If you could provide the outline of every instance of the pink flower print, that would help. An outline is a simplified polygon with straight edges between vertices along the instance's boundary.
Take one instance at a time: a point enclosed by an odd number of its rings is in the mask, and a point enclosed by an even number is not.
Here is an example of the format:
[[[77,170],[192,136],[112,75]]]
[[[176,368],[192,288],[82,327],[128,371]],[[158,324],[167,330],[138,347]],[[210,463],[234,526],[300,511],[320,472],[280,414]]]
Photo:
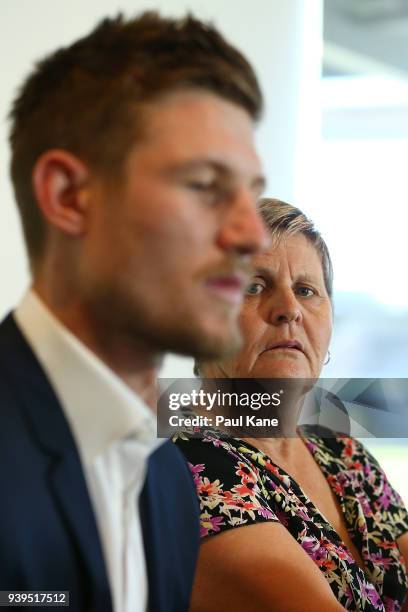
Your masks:
[[[386,482],[385,481],[382,494],[378,500],[381,506],[384,510],[388,510],[390,504],[391,494],[391,489],[388,483]]]
[[[274,517],[274,514],[269,510],[263,507],[259,507],[257,510],[258,515],[262,516],[264,518],[270,519]]]
[[[362,582],[358,576],[357,576],[360,586],[361,596],[369,601],[375,608],[379,610],[383,610],[383,603],[378,594],[374,586],[366,582]]]
[[[212,531],[217,532],[221,531],[220,530],[220,525],[221,527],[224,523],[224,521],[223,517],[218,516],[216,517],[211,517],[211,519],[210,519]]]
[[[308,522],[312,521],[311,517],[310,517],[305,509],[301,507],[298,507],[296,511],[296,515],[304,521]]]
[[[193,476],[194,484],[198,484],[200,478],[199,475],[205,468],[205,464],[198,464],[194,465],[190,463],[188,463],[189,468]]]
[[[217,516],[212,518],[210,514],[206,512],[201,514],[200,527],[200,536],[203,537],[207,535],[211,532],[219,532],[221,526],[225,524],[223,517]]]
[[[327,556],[327,551],[325,547],[321,545],[320,545],[318,549],[314,551],[313,556],[313,557],[316,562],[320,562],[326,560]]]
[[[366,496],[364,495],[358,495],[356,496],[362,508],[364,516],[367,517],[371,517],[373,513],[369,502]]]
[[[383,558],[381,551],[380,552],[372,554],[371,559],[374,564],[383,566],[386,569],[390,567],[392,565],[393,561],[390,557],[387,557]]]
[[[314,559],[314,555],[316,551],[320,548],[320,544],[319,543],[315,538],[309,537],[303,537],[300,543],[302,547],[308,555]]]

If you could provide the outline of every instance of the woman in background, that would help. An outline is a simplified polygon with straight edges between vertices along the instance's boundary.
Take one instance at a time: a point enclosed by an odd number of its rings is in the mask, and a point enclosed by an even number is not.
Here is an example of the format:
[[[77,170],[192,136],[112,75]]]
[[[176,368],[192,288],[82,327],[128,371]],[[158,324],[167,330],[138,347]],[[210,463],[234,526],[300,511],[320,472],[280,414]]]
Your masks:
[[[191,608],[192,612],[242,611],[279,612],[355,610],[389,612],[408,611],[407,593],[408,583],[404,559],[408,562],[408,515],[400,497],[391,486],[378,463],[356,439],[328,433],[326,438],[307,428],[285,438],[238,438],[207,431],[200,440],[184,434],[175,441],[188,460],[195,480],[201,508],[202,543]],[[280,201],[264,199],[259,208],[273,239],[269,251],[253,257],[254,273],[240,315],[244,346],[233,359],[224,362],[200,364],[200,374],[205,378],[301,378],[315,380],[319,377],[327,353],[332,331],[332,270],[328,250],[321,236],[301,211]]]

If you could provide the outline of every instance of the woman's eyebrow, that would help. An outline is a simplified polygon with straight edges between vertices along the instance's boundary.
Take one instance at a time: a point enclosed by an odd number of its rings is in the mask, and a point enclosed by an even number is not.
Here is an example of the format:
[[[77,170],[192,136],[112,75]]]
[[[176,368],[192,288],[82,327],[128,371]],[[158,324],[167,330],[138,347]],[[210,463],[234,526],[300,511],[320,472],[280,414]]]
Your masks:
[[[306,282],[316,283],[320,281],[319,280],[316,276],[312,275],[309,273],[301,273],[296,277],[296,281],[299,282],[305,281]]]
[[[266,280],[273,280],[275,276],[274,272],[269,268],[268,267],[258,266],[253,266],[252,276],[261,276]]]
[[[276,274],[271,268],[263,266],[253,266],[252,276],[256,277],[258,276],[263,278],[268,281],[272,281],[276,278]],[[305,272],[304,274],[303,272],[293,278],[295,282],[311,282],[316,283],[320,280],[315,276]]]

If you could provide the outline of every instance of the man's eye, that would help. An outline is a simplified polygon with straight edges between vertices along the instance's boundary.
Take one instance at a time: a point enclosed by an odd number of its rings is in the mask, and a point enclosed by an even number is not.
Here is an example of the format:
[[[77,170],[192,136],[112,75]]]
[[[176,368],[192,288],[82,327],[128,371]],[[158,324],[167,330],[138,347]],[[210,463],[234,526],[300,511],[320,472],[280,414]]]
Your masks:
[[[302,297],[310,297],[316,294],[316,292],[312,289],[309,287],[305,286],[301,286],[296,289],[296,293]]]
[[[193,181],[192,181],[188,183],[188,187],[196,191],[210,191],[216,189],[217,185],[213,182]]]
[[[263,291],[264,287],[264,285],[258,282],[252,282],[247,286],[246,290],[246,294],[249,295],[258,295]]]

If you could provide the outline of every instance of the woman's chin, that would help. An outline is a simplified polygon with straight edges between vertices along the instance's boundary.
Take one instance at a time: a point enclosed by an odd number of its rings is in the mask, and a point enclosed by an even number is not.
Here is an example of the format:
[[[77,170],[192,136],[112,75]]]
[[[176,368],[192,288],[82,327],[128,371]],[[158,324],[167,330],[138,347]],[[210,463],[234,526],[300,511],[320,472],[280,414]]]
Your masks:
[[[260,362],[255,364],[251,372],[251,377],[256,378],[306,378],[312,378],[312,373],[306,359],[281,359],[283,360],[273,359],[265,363],[265,360],[260,360]]]

